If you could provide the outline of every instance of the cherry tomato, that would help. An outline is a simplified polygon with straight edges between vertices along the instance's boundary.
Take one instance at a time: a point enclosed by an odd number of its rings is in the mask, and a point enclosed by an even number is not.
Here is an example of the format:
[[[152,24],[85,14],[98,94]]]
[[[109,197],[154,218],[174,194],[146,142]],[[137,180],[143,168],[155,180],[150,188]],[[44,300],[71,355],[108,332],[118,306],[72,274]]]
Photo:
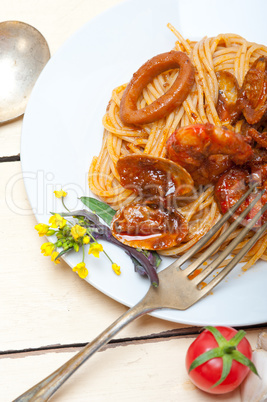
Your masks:
[[[190,346],[187,352],[186,359],[186,368],[189,373],[190,380],[200,389],[209,393],[220,394],[230,392],[237,388],[246,377],[250,370],[257,374],[256,368],[251,361],[252,354],[252,350],[248,341],[245,337],[245,331],[238,331],[229,327],[217,326],[219,327],[209,327],[200,334]],[[220,354],[227,357],[213,357],[189,371],[191,364],[201,355],[207,352],[213,354],[212,350],[217,351],[217,355]],[[222,379],[223,365],[228,366],[229,372],[224,380],[219,385],[213,386]],[[234,359],[237,355],[237,359],[243,361],[243,364]],[[239,339],[235,342],[231,339],[234,337]],[[208,329],[216,330],[215,334]],[[218,338],[216,333],[220,335]]]

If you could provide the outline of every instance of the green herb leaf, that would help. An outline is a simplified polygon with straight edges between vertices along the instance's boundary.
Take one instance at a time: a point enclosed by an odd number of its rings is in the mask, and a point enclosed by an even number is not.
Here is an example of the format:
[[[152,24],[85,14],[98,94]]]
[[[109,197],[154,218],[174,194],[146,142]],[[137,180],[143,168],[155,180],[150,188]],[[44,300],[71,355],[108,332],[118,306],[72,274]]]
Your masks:
[[[66,250],[63,250],[59,253],[55,259],[55,261],[63,255],[67,253],[73,249],[71,248],[70,248]]]
[[[85,205],[101,218],[109,225],[111,224],[112,219],[116,212],[116,211],[111,208],[110,206],[103,202],[91,197],[87,197],[83,196],[79,198],[83,203]]]

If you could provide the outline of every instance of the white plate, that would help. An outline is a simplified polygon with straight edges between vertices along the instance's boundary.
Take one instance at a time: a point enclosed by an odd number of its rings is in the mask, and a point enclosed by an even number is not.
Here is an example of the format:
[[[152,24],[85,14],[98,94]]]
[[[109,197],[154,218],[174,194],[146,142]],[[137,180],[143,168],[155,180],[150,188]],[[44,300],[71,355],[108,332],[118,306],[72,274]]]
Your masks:
[[[66,201],[71,209],[83,207],[76,197],[89,194],[87,183],[87,173],[92,157],[98,154],[102,137],[102,119],[113,88],[129,80],[138,67],[151,57],[159,53],[171,50],[174,44],[175,38],[165,25],[170,22],[187,38],[194,39],[226,32],[233,32],[244,36],[249,40],[267,44],[266,18],[267,10],[267,3],[261,0],[247,1],[240,1],[186,0],[134,0],[125,2],[90,21],[64,44],[48,63],[41,75],[32,93],[24,118],[21,148],[23,173],[27,192],[33,210],[39,222],[47,222],[49,218],[49,211],[62,211],[61,202],[54,197],[53,191],[62,188],[69,193]],[[238,266],[229,277],[215,289],[214,293],[186,311],[161,310],[153,315],[171,321],[196,325],[219,324],[239,326],[262,323],[267,321],[267,264],[258,263],[243,275]],[[142,298],[149,285],[148,281],[135,273],[131,262],[124,252],[105,243],[106,250],[121,267],[122,273],[119,277],[114,274],[108,261],[103,254],[99,260],[87,255],[86,262],[89,269],[88,281],[95,287],[112,298],[128,306],[132,306]],[[72,267],[81,261],[81,254],[73,252],[66,257],[67,263]],[[167,266],[172,259],[165,258],[161,267]]]

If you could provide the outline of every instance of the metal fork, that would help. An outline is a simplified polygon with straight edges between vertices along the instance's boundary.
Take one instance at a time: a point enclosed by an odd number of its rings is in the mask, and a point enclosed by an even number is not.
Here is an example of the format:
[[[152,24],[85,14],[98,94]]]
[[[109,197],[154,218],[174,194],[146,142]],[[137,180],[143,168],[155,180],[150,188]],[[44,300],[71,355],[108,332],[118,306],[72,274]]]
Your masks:
[[[260,217],[267,209],[267,202],[263,207],[247,225],[241,230],[236,238],[203,270],[191,280],[189,277],[203,262],[216,252],[221,244],[225,241],[260,199],[265,190],[261,191],[254,200],[226,230],[192,263],[187,267],[181,270],[181,266],[203,247],[226,222],[253,190],[257,186],[254,184],[243,196],[215,225],[211,230],[194,245],[191,249],[165,269],[159,273],[160,286],[156,288],[151,285],[147,293],[141,301],[131,308],[72,358],[46,378],[17,398],[14,402],[31,401],[47,401],[68,378],[90,357],[103,346],[131,321],[143,315],[159,309],[166,308],[184,310],[190,307],[212,290],[217,284],[223,280],[255,243],[264,233],[267,228],[267,222],[260,227],[239,252],[215,277],[211,279],[205,287],[200,287],[201,282],[208,277],[235,248],[253,227]]]

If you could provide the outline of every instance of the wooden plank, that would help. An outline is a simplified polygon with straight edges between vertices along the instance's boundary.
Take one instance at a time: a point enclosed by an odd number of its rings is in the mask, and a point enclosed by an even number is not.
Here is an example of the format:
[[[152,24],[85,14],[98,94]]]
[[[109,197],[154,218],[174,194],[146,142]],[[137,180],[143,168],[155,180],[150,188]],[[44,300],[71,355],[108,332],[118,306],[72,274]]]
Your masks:
[[[74,402],[72,401],[86,402],[91,399],[95,402],[110,401],[134,401],[145,402],[149,401],[186,402],[211,402],[215,401],[234,402],[240,402],[239,390],[223,395],[211,395],[198,390],[190,381],[187,375],[184,364],[186,351],[193,339],[189,338],[184,338],[151,342],[139,342],[111,347],[104,351],[98,353],[74,374],[53,397],[53,401]],[[3,400],[12,400],[48,375],[66,361],[73,356],[74,351],[63,351],[55,353],[46,353],[27,356],[16,355],[11,358],[0,358],[0,387]],[[249,334],[249,339],[254,342],[257,333]]]
[[[40,247],[43,242],[34,229],[36,222],[25,193],[19,162],[0,163],[0,220],[1,224],[0,233],[1,250],[0,257],[0,271],[1,275],[0,288],[1,301],[0,318],[1,325],[0,338],[0,351],[34,348],[58,344],[86,343],[92,339],[118,317],[126,311],[126,307],[118,303],[104,295],[76,275],[64,262],[56,266],[51,262],[49,257],[43,257],[40,252]],[[186,326],[160,320],[150,316],[146,316],[133,323],[120,333],[117,337],[138,337],[186,327]]]
[[[16,155],[16,156],[19,155],[20,151],[20,141],[21,127],[23,118],[19,116],[19,118],[11,122],[3,123],[5,124],[0,124],[0,157],[4,157]]]

